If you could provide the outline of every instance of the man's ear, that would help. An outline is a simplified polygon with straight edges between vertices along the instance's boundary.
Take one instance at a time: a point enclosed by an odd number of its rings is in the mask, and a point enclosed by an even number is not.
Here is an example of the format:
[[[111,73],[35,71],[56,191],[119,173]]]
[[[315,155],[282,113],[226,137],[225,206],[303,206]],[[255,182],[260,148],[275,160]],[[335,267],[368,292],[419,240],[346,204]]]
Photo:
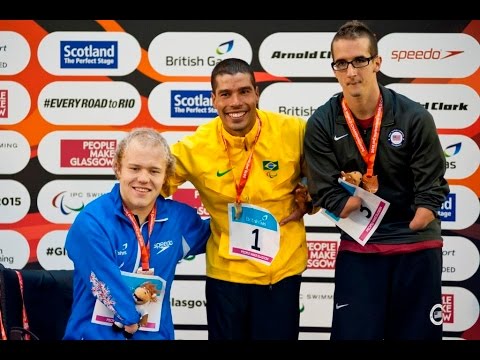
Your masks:
[[[380,71],[382,61],[382,57],[378,55],[374,60],[375,64],[374,68],[374,72],[376,73]]]
[[[118,180],[118,163],[115,161],[113,161],[112,168],[115,176]]]

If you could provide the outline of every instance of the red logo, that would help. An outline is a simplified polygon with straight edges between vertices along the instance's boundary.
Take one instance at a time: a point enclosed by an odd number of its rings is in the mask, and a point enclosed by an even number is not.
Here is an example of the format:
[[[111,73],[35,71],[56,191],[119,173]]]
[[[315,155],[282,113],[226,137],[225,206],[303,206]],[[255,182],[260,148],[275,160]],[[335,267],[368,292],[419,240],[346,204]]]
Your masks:
[[[210,215],[203,205],[198,192],[196,189],[177,189],[177,191],[172,195],[172,199],[189,205],[197,210],[198,215],[205,217],[209,217]]]
[[[307,241],[308,254],[307,269],[334,269],[337,250],[338,245],[336,241]]]
[[[110,140],[88,139],[84,140],[74,139],[64,139],[60,141],[60,167],[77,168],[111,168],[112,166],[117,144],[117,140]]]
[[[8,90],[4,89],[6,90],[0,90],[0,118],[8,118]]]
[[[442,294],[442,302],[443,322],[446,323],[454,323],[454,295],[452,294]]]

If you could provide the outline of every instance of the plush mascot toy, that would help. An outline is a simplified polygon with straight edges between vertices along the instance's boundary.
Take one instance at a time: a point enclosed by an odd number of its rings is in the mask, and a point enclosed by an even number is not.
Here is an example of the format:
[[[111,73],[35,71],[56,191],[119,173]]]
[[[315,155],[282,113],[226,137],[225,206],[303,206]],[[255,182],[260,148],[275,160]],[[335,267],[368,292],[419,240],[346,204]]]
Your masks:
[[[157,295],[159,292],[154,284],[150,282],[145,282],[139,286],[134,289],[133,296],[136,308],[140,315],[139,327],[147,325],[148,319],[148,307],[147,305],[151,302],[157,302]],[[118,332],[123,330],[124,336],[128,339],[134,335],[124,330],[124,324],[116,321],[111,325],[114,331]]]
[[[356,186],[360,186],[360,185],[362,181],[362,175],[360,172],[356,171],[349,172],[345,173],[346,172],[341,171],[341,176],[343,180],[347,182]]]

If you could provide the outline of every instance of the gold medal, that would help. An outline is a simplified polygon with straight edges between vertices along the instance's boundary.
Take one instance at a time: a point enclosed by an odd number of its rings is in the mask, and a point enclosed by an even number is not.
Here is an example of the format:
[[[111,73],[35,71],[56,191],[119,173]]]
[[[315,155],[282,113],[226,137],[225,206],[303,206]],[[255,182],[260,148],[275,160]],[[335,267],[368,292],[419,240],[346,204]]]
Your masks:
[[[377,192],[378,190],[379,185],[378,184],[378,179],[376,175],[368,176],[365,173],[362,178],[362,187],[367,191],[373,193]]]
[[[235,218],[236,220],[240,219],[240,218],[242,214],[242,208],[241,203],[237,202],[235,204]]]

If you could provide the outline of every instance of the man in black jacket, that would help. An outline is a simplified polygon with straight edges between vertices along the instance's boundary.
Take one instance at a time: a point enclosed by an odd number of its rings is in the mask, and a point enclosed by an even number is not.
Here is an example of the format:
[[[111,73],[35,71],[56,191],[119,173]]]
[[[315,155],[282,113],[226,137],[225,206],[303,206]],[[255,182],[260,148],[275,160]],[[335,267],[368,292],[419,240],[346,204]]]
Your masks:
[[[331,43],[333,71],[343,91],[318,108],[308,121],[305,138],[305,154],[309,169],[308,178],[309,191],[315,205],[323,208],[341,219],[361,210],[362,200],[346,191],[338,182],[341,172],[359,171],[363,174],[361,186],[391,204],[379,226],[366,244],[359,243],[343,231],[336,261],[334,303],[331,339],[442,339],[441,275],[442,271],[442,249],[441,224],[437,214],[449,191],[449,187],[444,177],[446,169],[444,156],[432,116],[422,105],[380,85],[377,80],[382,60],[378,53],[377,40],[374,33],[363,22],[351,21],[339,28]]]

